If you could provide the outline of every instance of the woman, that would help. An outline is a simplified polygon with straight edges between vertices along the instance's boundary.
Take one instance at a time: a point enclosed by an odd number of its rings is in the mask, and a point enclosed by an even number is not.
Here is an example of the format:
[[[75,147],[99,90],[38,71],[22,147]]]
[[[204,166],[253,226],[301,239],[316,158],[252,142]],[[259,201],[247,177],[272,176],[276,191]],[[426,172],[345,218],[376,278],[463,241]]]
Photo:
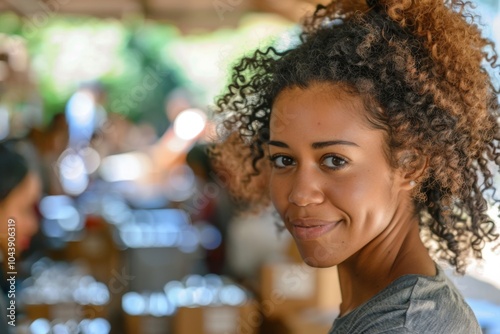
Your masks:
[[[222,140],[212,151],[215,163],[230,173],[227,180],[235,195],[254,207],[272,202],[288,230],[293,236],[305,262],[314,267],[338,266],[342,297],[339,316],[334,322],[331,333],[482,333],[471,310],[434,261],[438,258],[446,260],[462,274],[470,257],[480,258],[484,243],[498,239],[493,220],[487,214],[487,198],[495,205],[493,178],[500,163],[499,105],[495,88],[486,70],[497,67],[493,43],[483,37],[463,1],[420,0],[338,1],[318,8],[305,23],[300,43],[286,52],[270,48],[244,58],[234,69],[229,91],[217,101],[217,111],[223,115]]]
[[[39,198],[41,185],[37,174],[29,171],[26,161],[18,154],[7,148],[4,144],[0,144],[0,268],[0,284],[2,291],[0,298],[1,315],[0,324],[0,333],[10,333],[14,328],[13,323],[9,324],[14,318],[6,316],[7,308],[13,301],[17,303],[15,293],[11,293],[11,283],[15,285],[15,280],[9,280],[13,275],[3,273],[18,272],[17,259],[20,258],[21,252],[29,247],[30,239],[37,231],[38,225],[35,207]]]

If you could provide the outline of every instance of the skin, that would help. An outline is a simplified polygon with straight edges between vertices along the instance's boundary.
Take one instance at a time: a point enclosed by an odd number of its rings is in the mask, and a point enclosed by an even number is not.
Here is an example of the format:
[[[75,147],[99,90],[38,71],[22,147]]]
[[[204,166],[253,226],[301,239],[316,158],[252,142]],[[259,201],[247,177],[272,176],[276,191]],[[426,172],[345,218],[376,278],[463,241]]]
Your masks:
[[[38,231],[38,221],[35,209],[36,202],[38,203],[41,190],[41,186],[40,181],[37,175],[33,173],[28,173],[18,186],[12,190],[6,198],[0,202],[0,248],[4,255],[7,254],[8,240],[8,219],[15,219],[16,235],[16,256],[19,256],[22,251],[28,248],[32,237]]]
[[[436,275],[435,265],[419,237],[418,218],[415,212],[411,195],[413,183],[423,172],[426,166],[408,171],[391,168],[384,150],[386,137],[383,131],[371,128],[366,118],[361,98],[348,95],[336,85],[325,83],[313,83],[306,89],[294,87],[283,90],[276,99],[271,112],[269,152],[272,167],[270,183],[271,199],[289,231],[292,235],[305,262],[313,267],[325,267],[338,266],[342,296],[341,315],[345,315],[368,300],[397,278],[405,274]]]

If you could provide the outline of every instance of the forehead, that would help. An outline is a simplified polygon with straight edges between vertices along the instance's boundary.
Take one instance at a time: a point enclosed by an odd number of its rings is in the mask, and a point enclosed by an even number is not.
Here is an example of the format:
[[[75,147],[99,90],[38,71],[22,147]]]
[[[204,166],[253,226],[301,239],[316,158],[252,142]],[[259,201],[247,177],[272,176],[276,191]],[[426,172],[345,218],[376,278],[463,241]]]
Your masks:
[[[332,136],[343,137],[338,139],[348,139],[344,137],[353,137],[360,133],[373,130],[368,123],[362,97],[348,93],[343,87],[327,83],[314,83],[305,88],[293,87],[285,89],[278,95],[273,105],[271,113],[270,132],[272,139],[276,137],[303,135],[307,138],[322,139],[324,138],[330,140]]]

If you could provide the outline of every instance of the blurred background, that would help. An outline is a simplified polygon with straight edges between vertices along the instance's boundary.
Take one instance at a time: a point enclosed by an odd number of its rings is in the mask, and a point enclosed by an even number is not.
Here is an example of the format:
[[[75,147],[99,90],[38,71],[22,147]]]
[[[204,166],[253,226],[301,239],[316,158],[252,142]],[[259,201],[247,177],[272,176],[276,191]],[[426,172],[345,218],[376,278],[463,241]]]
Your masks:
[[[304,266],[287,233],[280,233],[272,209],[249,215],[239,214],[224,188],[224,174],[213,170],[205,150],[214,135],[211,106],[227,84],[230,67],[238,58],[258,47],[272,45],[285,49],[297,41],[299,19],[314,8],[313,0],[1,0],[0,5],[0,103],[1,181],[8,188],[0,187],[0,219],[3,247],[1,285],[6,297],[12,290],[8,272],[15,272],[15,327],[9,326],[13,333],[171,334],[326,333],[338,313],[340,298],[335,268],[318,270]],[[500,333],[500,250],[487,249],[482,262],[473,263],[466,277],[457,277],[448,269],[448,274],[466,297],[487,334]],[[476,0],[485,33],[500,45],[500,6],[497,0]],[[16,227],[16,257],[14,263],[5,251],[8,219],[13,217]],[[18,216],[7,208],[17,208]]]

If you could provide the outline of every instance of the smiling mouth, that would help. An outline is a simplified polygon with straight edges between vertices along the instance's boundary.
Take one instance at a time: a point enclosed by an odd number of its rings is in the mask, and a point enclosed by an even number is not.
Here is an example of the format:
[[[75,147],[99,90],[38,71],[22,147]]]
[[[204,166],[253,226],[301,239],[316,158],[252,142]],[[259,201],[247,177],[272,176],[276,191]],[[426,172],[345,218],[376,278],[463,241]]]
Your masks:
[[[334,229],[343,220],[331,222],[323,221],[316,221],[298,220],[291,222],[291,232],[293,236],[297,239],[304,241],[312,240],[317,239],[328,233]]]

